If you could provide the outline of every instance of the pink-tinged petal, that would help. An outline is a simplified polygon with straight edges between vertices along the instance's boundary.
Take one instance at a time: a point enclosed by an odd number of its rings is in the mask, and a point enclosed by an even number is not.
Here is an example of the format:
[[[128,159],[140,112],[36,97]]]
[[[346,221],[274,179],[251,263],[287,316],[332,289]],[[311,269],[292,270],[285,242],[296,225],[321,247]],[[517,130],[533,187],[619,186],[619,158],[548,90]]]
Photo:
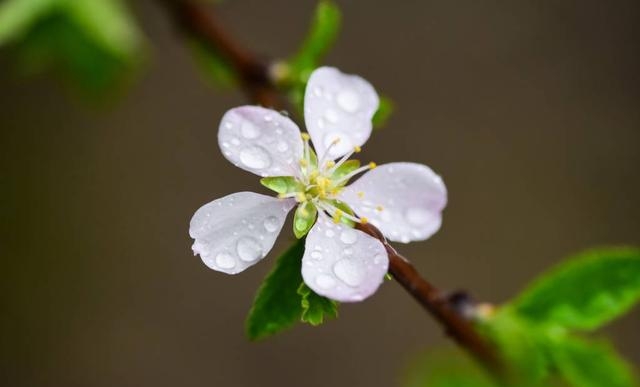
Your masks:
[[[295,204],[295,199],[279,199],[250,192],[238,192],[213,201],[199,208],[192,218],[190,224],[189,234],[195,241],[192,247],[195,255],[200,255],[204,263],[212,269],[229,274],[235,274],[240,272],[260,261],[272,248],[283,225],[287,214]]]
[[[367,141],[372,131],[372,118],[379,105],[379,98],[375,90],[369,82],[358,76],[345,74],[333,67],[320,67],[312,73],[307,84],[304,101],[305,123],[319,157],[323,156],[333,141],[339,139],[338,143],[329,150],[328,158],[335,159],[341,157]]]
[[[299,161],[302,157],[303,151],[303,145],[298,127],[292,120],[276,111],[256,106],[242,106],[228,111],[223,117],[219,126],[218,139],[220,148],[224,156],[235,165],[240,168],[264,177],[269,176],[297,176],[299,169]]]
[[[373,294],[381,284],[388,269],[388,257],[382,242],[358,230],[349,227],[343,224],[337,224],[322,214],[307,236],[304,255],[302,261],[302,275],[305,283],[316,293],[341,302],[354,302],[363,300]]]
[[[380,229],[389,240],[406,243],[429,238],[440,228],[442,220],[441,215],[447,201],[447,190],[441,178],[428,167],[421,164],[400,162],[382,165],[366,173],[342,192],[341,197],[359,216],[368,218],[369,222]]]

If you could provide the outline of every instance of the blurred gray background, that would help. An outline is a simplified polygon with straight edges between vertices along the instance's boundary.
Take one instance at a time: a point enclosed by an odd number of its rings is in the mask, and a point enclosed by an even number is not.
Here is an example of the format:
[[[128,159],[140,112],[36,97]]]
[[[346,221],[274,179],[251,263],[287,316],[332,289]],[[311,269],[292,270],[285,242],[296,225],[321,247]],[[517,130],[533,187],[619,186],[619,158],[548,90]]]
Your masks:
[[[217,123],[226,109],[246,103],[241,92],[223,92],[207,85],[161,6],[148,0],[134,4],[150,43],[150,56],[140,78],[120,101],[100,107],[87,103],[54,80],[43,77],[26,80],[11,76],[9,58],[0,57],[1,223],[2,264],[0,338],[0,384],[4,386],[388,386],[400,384],[406,364],[415,354],[447,344],[441,330],[396,283],[388,282],[367,302],[340,307],[340,318],[319,328],[300,326],[263,343],[248,343],[243,335],[243,323],[258,284],[292,236],[285,232],[270,257],[247,272],[231,277],[207,269],[191,252],[187,229],[191,215],[202,203],[242,189],[264,192],[255,176],[237,169],[221,157],[216,140]],[[379,91],[394,99],[397,109],[386,129],[376,132],[361,155],[380,163],[403,160],[426,163],[442,175],[451,194],[442,230],[429,241],[399,247],[427,278],[445,289],[468,289],[480,299],[500,303],[515,294],[530,279],[565,256],[588,247],[611,244],[640,244],[640,156],[639,1],[558,1],[341,1],[345,22],[341,38],[325,62],[369,79]],[[239,39],[255,50],[274,57],[289,56],[303,35],[315,2],[233,0],[218,5],[220,17]],[[604,331],[631,360],[640,364],[640,311],[635,311]]]

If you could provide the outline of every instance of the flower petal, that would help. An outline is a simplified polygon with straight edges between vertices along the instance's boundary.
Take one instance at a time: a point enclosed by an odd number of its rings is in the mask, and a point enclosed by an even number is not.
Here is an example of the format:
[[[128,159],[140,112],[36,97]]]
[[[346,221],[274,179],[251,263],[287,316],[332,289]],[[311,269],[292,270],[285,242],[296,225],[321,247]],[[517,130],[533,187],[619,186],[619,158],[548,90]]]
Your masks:
[[[261,176],[297,176],[299,169],[298,163],[303,153],[303,145],[298,127],[292,120],[273,110],[255,106],[243,106],[229,110],[223,117],[219,127],[218,137],[219,145],[224,156],[236,166],[243,169]]]
[[[400,162],[382,165],[366,173],[342,192],[341,197],[359,216],[368,218],[370,222],[381,230],[389,240],[406,243],[418,240],[425,240],[435,233],[441,227],[441,213],[447,202],[447,191],[442,179],[428,167],[421,164]]]
[[[192,218],[190,224],[189,235],[196,240],[192,247],[194,254],[200,255],[204,263],[212,269],[230,274],[236,274],[255,264],[265,256],[271,249],[284,223],[287,214],[295,204],[295,199],[279,199],[250,192],[238,192],[213,201],[199,208]]]
[[[341,302],[351,302],[360,301],[368,297],[375,292],[382,282],[388,269],[388,257],[382,242],[358,230],[349,227],[343,224],[336,224],[325,215],[320,214],[317,222],[307,236],[304,255],[302,261],[302,275],[305,283],[316,293]]]
[[[328,155],[333,160],[353,150],[354,147],[363,145],[370,136],[372,129],[372,118],[379,105],[379,97],[370,83],[358,76],[345,74],[333,67],[320,67],[312,73],[306,87],[304,103],[306,127],[312,139],[318,157],[322,158],[330,144],[335,140],[339,138],[339,143],[332,147]]]

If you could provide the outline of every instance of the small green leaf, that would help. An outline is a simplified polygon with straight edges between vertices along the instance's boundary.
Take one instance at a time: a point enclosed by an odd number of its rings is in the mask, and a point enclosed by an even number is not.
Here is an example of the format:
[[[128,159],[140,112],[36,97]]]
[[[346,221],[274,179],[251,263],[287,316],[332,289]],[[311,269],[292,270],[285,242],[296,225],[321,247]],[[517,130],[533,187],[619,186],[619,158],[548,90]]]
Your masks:
[[[587,251],[569,260],[538,279],[511,303],[511,308],[521,316],[537,324],[544,324],[582,330],[591,330],[599,327],[628,311],[640,298],[640,250],[632,248],[609,248]]]
[[[246,323],[246,334],[250,340],[257,340],[266,338],[290,327],[300,320],[302,309],[300,296],[297,292],[298,287],[302,280],[301,271],[301,260],[304,253],[304,239],[296,241],[290,248],[279,257],[273,269],[267,276],[258,291],[253,305],[249,313]]]
[[[379,106],[372,119],[372,121],[374,128],[380,128],[386,125],[387,122],[394,110],[394,105],[391,99],[384,96],[380,96],[380,101]]]
[[[300,191],[303,187],[301,187],[295,178],[291,176],[276,176],[274,177],[266,177],[261,179],[260,183],[267,188],[280,194],[284,194],[292,192]]]
[[[615,351],[607,342],[588,341],[574,337],[564,337],[560,340],[555,341],[550,353],[554,360],[554,364],[563,378],[573,387],[633,387],[638,385],[634,378],[630,366]]]
[[[331,1],[327,0],[323,0],[318,2],[309,31],[298,52],[289,62],[291,75],[296,78],[297,82],[305,83],[310,73],[318,64],[324,55],[332,45],[337,37],[340,29],[341,15],[339,8]]]
[[[317,326],[323,323],[325,319],[332,319],[337,317],[338,311],[338,303],[325,297],[319,295],[313,292],[303,281],[296,292],[302,297],[301,304],[303,310],[301,320],[303,322],[309,323],[310,325]]]
[[[359,160],[355,159],[351,159],[346,161],[337,168],[332,175],[332,180],[336,180],[341,178],[347,175],[353,171],[359,168],[361,164]],[[349,181],[345,181],[343,185]]]
[[[312,203],[307,201],[299,204],[295,212],[293,224],[293,229],[295,236],[299,239],[306,235],[311,228],[315,222],[317,215],[317,211],[316,207]]]

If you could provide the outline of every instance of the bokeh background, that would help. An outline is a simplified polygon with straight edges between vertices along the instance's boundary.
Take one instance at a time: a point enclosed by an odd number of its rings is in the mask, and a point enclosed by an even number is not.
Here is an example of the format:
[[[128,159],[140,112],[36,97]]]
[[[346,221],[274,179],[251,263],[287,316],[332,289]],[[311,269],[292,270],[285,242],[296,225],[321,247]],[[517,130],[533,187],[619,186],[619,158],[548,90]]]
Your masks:
[[[339,319],[318,328],[299,326],[264,343],[248,343],[243,334],[244,320],[257,287],[278,253],[291,241],[290,233],[283,234],[270,257],[241,275],[230,277],[207,269],[191,252],[188,221],[200,204],[239,190],[263,191],[256,177],[232,167],[220,154],[216,140],[217,122],[227,109],[247,102],[239,91],[222,92],[205,83],[181,37],[157,2],[148,0],[132,5],[149,40],[148,58],[137,79],[117,101],[95,105],[49,76],[26,79],[15,76],[11,58],[0,50],[0,137],[1,141],[0,246],[2,253],[0,340],[0,384],[4,386],[381,386],[400,385],[406,363],[422,351],[447,344],[440,328],[393,282],[386,283],[374,297],[360,304],[341,306]],[[429,241],[399,247],[426,277],[445,289],[468,289],[480,299],[500,303],[515,294],[531,278],[569,254],[588,247],[613,244],[640,244],[640,108],[639,1],[592,1],[518,2],[476,1],[340,1],[345,21],[340,39],[325,62],[362,75],[395,101],[396,110],[386,128],[375,133],[361,155],[380,163],[398,160],[422,162],[442,174],[451,194],[442,230]],[[217,6],[221,19],[251,49],[282,58],[294,51],[305,31],[315,3],[311,1],[230,0]],[[640,311],[635,311],[604,331],[633,363],[640,364]]]

